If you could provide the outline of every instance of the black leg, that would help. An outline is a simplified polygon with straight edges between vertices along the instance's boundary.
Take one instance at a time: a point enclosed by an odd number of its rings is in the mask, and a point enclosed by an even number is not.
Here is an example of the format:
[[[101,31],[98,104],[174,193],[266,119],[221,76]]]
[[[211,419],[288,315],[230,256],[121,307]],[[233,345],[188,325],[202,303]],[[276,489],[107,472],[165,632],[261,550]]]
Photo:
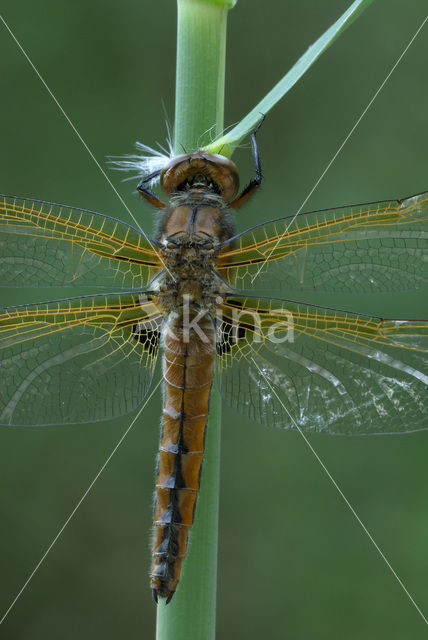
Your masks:
[[[142,179],[137,186],[137,189],[141,196],[145,198],[149,203],[158,208],[165,208],[166,204],[152,191],[144,184],[148,182],[160,174],[160,170],[157,170]]]
[[[252,178],[247,186],[229,205],[230,208],[237,209],[250,199],[255,193],[261,185],[262,176],[260,156],[256,139],[256,135],[264,121],[266,116],[262,113],[262,117],[251,135],[251,139],[254,162],[255,164],[256,176]]]

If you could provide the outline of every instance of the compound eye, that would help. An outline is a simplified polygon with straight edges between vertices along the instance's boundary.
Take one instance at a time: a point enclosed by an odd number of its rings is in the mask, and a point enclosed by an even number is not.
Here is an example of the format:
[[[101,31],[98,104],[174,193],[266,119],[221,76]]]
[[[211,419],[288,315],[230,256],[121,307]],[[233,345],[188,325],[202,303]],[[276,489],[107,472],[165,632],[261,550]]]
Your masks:
[[[171,159],[163,168],[160,175],[160,185],[162,189],[168,196],[173,192],[178,190],[178,188],[185,180],[186,169],[190,164],[192,156],[187,154],[182,154]]]
[[[208,154],[200,151],[194,154],[176,156],[163,169],[160,176],[160,186],[169,197],[173,193],[182,190],[191,189],[193,183],[213,185],[217,193],[227,202],[231,201],[237,193],[239,188],[239,175],[236,165],[226,157],[215,154]]]
[[[239,174],[236,165],[227,157],[215,154],[206,154],[206,160],[210,165],[212,172],[212,179],[219,187],[222,196],[225,201],[229,202],[237,195],[239,188]]]

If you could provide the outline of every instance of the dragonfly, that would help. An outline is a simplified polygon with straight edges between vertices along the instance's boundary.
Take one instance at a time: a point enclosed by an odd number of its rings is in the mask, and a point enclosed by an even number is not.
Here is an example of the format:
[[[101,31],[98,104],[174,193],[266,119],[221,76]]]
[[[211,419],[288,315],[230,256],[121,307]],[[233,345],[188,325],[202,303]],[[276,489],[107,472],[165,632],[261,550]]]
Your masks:
[[[2,283],[7,286],[89,286],[106,288],[102,293],[1,309],[0,318],[0,424],[8,425],[68,424],[106,420],[137,410],[150,390],[158,356],[162,353],[163,410],[156,476],[152,581],[153,598],[171,600],[178,586],[200,486],[211,388],[216,374],[223,399],[241,414],[264,425],[313,433],[344,434],[400,433],[427,428],[426,414],[428,321],[420,319],[396,320],[340,310],[288,298],[284,292],[316,293],[402,291],[426,287],[428,280],[427,246],[428,192],[401,199],[288,215],[237,233],[233,213],[255,195],[263,179],[255,129],[251,137],[256,174],[241,192],[237,165],[224,156],[198,151],[169,158],[161,169],[142,178],[136,189],[158,212],[154,236],[116,219],[95,212],[42,201],[0,196],[0,266]],[[162,200],[149,186],[157,178],[167,201]]]

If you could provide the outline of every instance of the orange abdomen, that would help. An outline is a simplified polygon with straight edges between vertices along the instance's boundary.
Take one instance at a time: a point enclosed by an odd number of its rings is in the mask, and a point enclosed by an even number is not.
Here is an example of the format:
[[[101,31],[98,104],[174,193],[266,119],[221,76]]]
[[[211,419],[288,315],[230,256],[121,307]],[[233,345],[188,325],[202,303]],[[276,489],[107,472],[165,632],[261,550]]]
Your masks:
[[[193,522],[197,496],[199,490],[210,395],[214,373],[213,367],[215,354],[215,331],[211,318],[206,314],[199,322],[197,329],[183,330],[183,317],[169,317],[164,333],[164,402],[155,494],[152,587],[155,600],[159,597],[166,597],[168,603],[175,591],[179,580],[182,562],[186,554],[189,530]]]

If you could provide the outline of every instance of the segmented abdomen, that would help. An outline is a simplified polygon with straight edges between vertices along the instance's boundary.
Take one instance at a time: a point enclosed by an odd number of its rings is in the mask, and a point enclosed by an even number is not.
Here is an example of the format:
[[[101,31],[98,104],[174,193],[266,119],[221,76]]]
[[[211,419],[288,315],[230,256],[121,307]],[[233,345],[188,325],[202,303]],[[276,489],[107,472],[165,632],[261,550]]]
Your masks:
[[[164,329],[164,356],[163,373],[165,390],[155,496],[153,562],[151,582],[154,598],[165,597],[168,603],[176,590],[180,575],[182,562],[186,554],[189,530],[193,522],[204,451],[205,433],[208,415],[210,393],[214,375],[213,366],[215,354],[215,330],[211,319],[207,314],[199,321],[196,330],[190,325],[197,314],[196,309],[183,331],[183,317],[169,317]]]

